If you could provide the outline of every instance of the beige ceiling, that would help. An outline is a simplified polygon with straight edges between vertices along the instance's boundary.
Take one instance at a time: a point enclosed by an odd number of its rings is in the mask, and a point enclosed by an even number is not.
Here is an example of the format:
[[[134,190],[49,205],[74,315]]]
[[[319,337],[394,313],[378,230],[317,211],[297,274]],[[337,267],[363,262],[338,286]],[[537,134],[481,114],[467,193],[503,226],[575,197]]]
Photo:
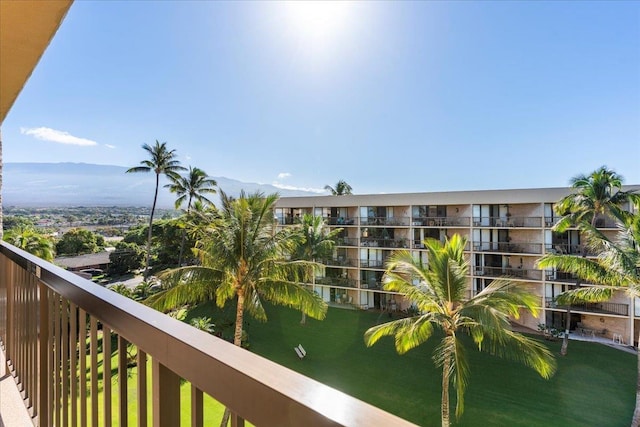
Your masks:
[[[0,0],[0,125],[12,106],[51,40],[74,0]]]

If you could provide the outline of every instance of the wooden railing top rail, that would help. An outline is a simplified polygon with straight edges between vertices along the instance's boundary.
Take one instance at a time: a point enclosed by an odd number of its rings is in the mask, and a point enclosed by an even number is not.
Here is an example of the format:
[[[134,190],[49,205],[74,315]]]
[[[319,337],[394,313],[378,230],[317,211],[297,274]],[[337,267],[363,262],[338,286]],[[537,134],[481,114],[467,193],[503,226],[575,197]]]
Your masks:
[[[372,425],[405,426],[412,424],[400,418],[236,346],[192,327],[29,254],[2,241],[0,252],[28,271],[38,276],[43,283],[67,299],[94,316],[163,365],[217,400],[248,421],[261,426],[313,425],[318,426],[368,426]]]

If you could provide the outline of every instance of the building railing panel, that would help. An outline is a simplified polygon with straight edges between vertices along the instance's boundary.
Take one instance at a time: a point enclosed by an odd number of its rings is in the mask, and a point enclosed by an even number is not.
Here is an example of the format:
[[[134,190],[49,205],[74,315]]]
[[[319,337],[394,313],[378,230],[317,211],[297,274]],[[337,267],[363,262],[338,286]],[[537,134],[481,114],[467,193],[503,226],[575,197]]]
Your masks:
[[[542,254],[542,244],[538,243],[508,242],[484,242],[474,241],[473,244],[474,251],[481,252],[519,253],[530,254]]]
[[[572,303],[570,306],[572,311],[577,311],[590,312],[602,314],[608,314],[628,316],[629,312],[629,305],[627,304],[607,302],[586,302],[584,303]],[[567,305],[560,305],[557,303],[555,298],[549,297],[545,297],[545,308],[566,309]]]
[[[98,392],[100,386],[108,408],[112,393],[120,397],[119,405],[127,405],[125,387],[120,382],[128,368],[119,364],[117,377],[111,377],[110,356],[130,346],[137,351],[138,380],[137,384],[139,425],[143,425],[150,412],[154,415],[154,427],[178,426],[177,387],[183,379],[194,387],[196,396],[206,393],[231,410],[233,422],[239,425],[245,420],[260,426],[360,426],[378,425],[393,426],[410,425],[408,422],[240,348],[39,259],[5,243],[0,243],[0,335],[10,373],[17,379],[36,426],[75,425],[71,418],[77,416],[78,425],[126,425],[126,419],[111,419],[107,413],[98,421]],[[152,363],[151,386],[147,391],[146,365],[149,357]],[[201,414],[201,399],[195,398],[190,409],[193,414]],[[124,354],[117,354],[117,361],[127,360]],[[112,335],[119,345],[110,348]],[[81,372],[76,386],[75,367]],[[78,408],[71,407],[77,393]],[[194,425],[202,425],[202,419],[194,419]],[[120,417],[126,410],[112,411]],[[151,403],[151,408],[146,407],[147,398]]]
[[[485,266],[481,267],[477,266],[474,271],[475,276],[501,277],[506,276],[517,278],[536,280],[542,280],[542,270],[534,269],[526,269],[518,267],[495,267]]]
[[[592,256],[596,254],[587,247],[588,246],[578,244],[556,243],[551,244],[545,244],[545,253],[566,254],[573,255]]]
[[[341,237],[336,239],[336,245],[339,246],[358,246],[359,240],[358,238]]]
[[[402,238],[398,238],[394,239],[386,238],[366,237],[362,237],[360,241],[360,246],[367,247],[372,247],[395,248],[407,248],[408,243],[408,239]]]
[[[430,217],[419,216],[411,218],[411,226],[438,227],[468,227],[470,224],[470,217],[457,217],[453,216],[439,217]]]
[[[382,217],[368,216],[366,217],[360,217],[360,225],[365,226],[386,226],[390,227],[401,226],[409,226],[410,222],[410,217]]]

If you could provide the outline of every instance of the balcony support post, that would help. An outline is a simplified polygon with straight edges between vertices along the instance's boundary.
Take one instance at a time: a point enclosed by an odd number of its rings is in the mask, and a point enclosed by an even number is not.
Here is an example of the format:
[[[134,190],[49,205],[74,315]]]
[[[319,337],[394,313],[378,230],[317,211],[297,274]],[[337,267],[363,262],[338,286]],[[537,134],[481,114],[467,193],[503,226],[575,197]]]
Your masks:
[[[172,427],[180,425],[180,377],[173,372],[168,368],[158,362],[156,358],[152,358],[153,418],[153,427]]]
[[[39,426],[47,426],[52,424],[51,422],[49,410],[50,403],[49,386],[51,375],[49,359],[49,355],[51,354],[49,332],[49,292],[47,286],[39,281],[39,331],[38,354],[38,394],[36,412]]]

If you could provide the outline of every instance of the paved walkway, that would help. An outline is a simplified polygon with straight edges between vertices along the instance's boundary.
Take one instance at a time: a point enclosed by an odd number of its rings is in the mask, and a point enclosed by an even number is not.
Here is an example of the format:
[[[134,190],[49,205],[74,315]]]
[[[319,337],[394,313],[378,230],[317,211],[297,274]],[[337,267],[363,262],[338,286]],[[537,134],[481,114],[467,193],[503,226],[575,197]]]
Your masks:
[[[7,373],[5,357],[4,353],[0,347],[0,427],[32,427],[33,423],[26,409],[13,377]]]
[[[598,336],[583,335],[574,331],[570,331],[568,339],[573,340],[598,343],[620,350],[634,354],[638,353],[635,347],[622,344],[616,343],[611,339]],[[512,329],[515,331],[528,334],[542,335],[540,331],[531,329],[518,324],[512,323]],[[560,340],[563,338],[557,338]]]

